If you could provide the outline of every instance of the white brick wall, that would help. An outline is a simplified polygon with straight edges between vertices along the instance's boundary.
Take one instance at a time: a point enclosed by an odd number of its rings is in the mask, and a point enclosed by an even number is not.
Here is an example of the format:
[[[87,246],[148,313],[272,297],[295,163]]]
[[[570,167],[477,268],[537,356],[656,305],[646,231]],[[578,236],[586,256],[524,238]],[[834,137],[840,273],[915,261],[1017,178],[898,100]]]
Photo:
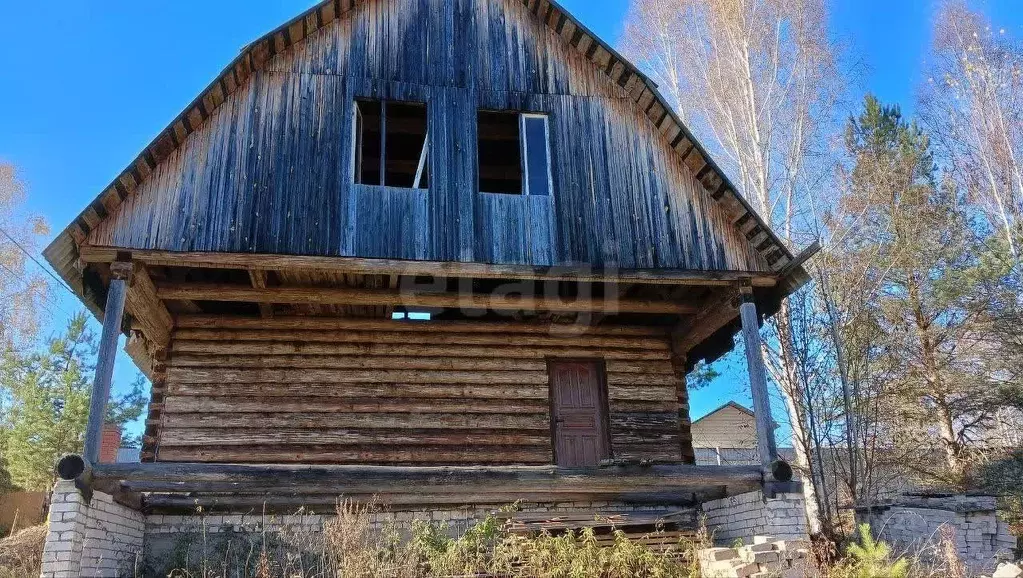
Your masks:
[[[133,568],[142,551],[145,523],[144,515],[114,502],[110,495],[100,492],[94,492],[91,502],[87,504],[71,481],[61,480],[54,486],[48,520],[49,525],[43,556],[41,578],[113,577],[133,574]]]
[[[211,513],[203,515],[149,515],[146,519],[146,535],[200,532],[211,534],[226,532],[288,531],[321,531],[324,522],[333,518],[333,514],[296,514],[290,515],[226,514]],[[370,513],[370,522],[373,527],[381,528],[387,525],[400,525],[416,520],[446,524],[452,531],[460,531],[492,514],[496,510],[492,507],[464,507],[444,510],[389,510]],[[538,504],[521,504],[521,511],[529,513],[539,512],[562,513],[587,513],[603,511],[643,513],[646,509],[659,513],[664,509],[602,502],[577,502],[569,504],[550,505]]]
[[[918,552],[924,556],[932,555],[940,557],[939,547],[943,528],[950,533],[962,561],[974,572],[993,569],[1001,557],[1010,557],[1016,545],[1016,539],[1009,531],[1008,525],[997,517],[996,498],[987,496],[941,496],[941,497],[908,499],[904,504],[876,509],[870,513],[869,521],[874,532],[883,540],[892,544],[899,550]]]
[[[755,491],[703,503],[702,509],[708,529],[713,532],[715,542],[729,544],[736,539],[748,540],[754,536],[769,536],[785,540],[799,540],[808,538],[803,495],[798,493],[779,494],[776,498],[765,498],[761,491]]]

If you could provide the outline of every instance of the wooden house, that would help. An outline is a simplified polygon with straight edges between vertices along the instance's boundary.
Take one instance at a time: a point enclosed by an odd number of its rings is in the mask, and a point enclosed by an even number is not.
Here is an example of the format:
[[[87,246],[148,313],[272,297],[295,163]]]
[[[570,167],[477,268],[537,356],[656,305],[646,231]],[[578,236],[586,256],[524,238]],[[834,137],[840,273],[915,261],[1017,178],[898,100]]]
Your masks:
[[[286,506],[374,494],[385,502],[423,505],[589,500],[688,503],[786,478],[783,468],[694,466],[685,376],[695,363],[721,356],[744,326],[757,409],[760,454],[765,467],[775,456],[756,325],[807,279],[801,263],[755,213],[659,94],[654,83],[555,3],[547,0],[325,0],[249,45],[52,241],[44,256],[105,325],[92,405],[94,418],[103,417],[118,335],[128,335],[127,352],[153,383],[140,465],[96,463],[97,419],[92,419],[84,458],[63,464],[63,474],[140,499],[148,508]]]

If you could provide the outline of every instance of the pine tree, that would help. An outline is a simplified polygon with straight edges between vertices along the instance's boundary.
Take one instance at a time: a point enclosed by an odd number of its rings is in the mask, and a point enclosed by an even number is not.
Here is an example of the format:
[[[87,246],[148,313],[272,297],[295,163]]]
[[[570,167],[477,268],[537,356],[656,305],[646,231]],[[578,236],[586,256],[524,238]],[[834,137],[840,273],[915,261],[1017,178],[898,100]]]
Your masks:
[[[96,349],[95,335],[87,327],[85,313],[79,313],[70,320],[64,333],[48,341],[44,349],[25,353],[9,349],[0,360],[0,446],[12,485],[28,490],[46,490],[54,480],[53,467],[56,459],[63,454],[82,451],[87,420]],[[121,425],[138,417],[141,413],[144,401],[140,381],[136,381],[131,391],[124,397],[112,399],[108,409],[108,420]]]
[[[845,248],[845,258],[874,263],[865,273],[867,283],[878,287],[877,299],[869,305],[886,338],[876,359],[883,370],[876,372],[899,386],[894,389],[901,401],[892,422],[900,424],[891,434],[919,447],[923,464],[932,450],[942,453],[947,481],[958,481],[965,468],[972,436],[988,425],[996,407],[990,375],[984,368],[983,348],[977,347],[984,334],[984,307],[973,298],[977,285],[971,274],[977,264],[979,235],[958,189],[940,175],[934,163],[929,137],[915,124],[903,119],[898,107],[887,107],[867,96],[862,113],[848,122],[846,147],[854,163],[849,194],[842,199],[842,213],[855,216],[856,226]]]

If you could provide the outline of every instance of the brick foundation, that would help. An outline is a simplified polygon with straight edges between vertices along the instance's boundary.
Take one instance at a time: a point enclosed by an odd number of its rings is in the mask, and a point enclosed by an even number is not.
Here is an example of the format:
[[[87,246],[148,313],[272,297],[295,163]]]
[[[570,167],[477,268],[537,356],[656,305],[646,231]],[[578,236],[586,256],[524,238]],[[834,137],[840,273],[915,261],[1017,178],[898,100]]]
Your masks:
[[[221,556],[225,545],[243,559],[264,546],[294,551],[295,545],[312,546],[327,521],[333,518],[333,512],[280,515],[264,515],[258,512],[239,514],[154,515],[146,516],[114,502],[109,495],[97,491],[88,505],[71,482],[60,481],[54,489],[49,532],[44,553],[43,578],[70,578],[81,576],[165,575],[170,569],[183,567],[214,554]],[[709,528],[718,542],[730,544],[737,538],[748,540],[757,535],[770,536],[775,540],[806,539],[806,527],[801,494],[784,494],[767,499],[758,491],[704,503],[702,507]],[[495,510],[487,507],[464,507],[441,510],[386,508],[370,515],[369,524],[376,529],[392,527],[401,531],[417,519],[446,526],[450,533],[457,534]],[[611,502],[579,502],[552,504],[520,504],[523,512],[552,514],[629,512],[642,513],[650,509]]]
[[[712,533],[716,543],[728,544],[737,539],[749,539],[755,536],[769,536],[784,540],[800,540],[808,537],[804,500],[802,493],[789,493],[779,494],[774,498],[766,498],[761,491],[754,491],[704,503],[701,507],[708,528]]]
[[[98,577],[134,575],[133,567],[141,557],[145,527],[144,515],[114,502],[110,495],[95,491],[92,498],[87,504],[71,481],[62,481],[55,485],[52,496],[41,573],[41,578],[76,578],[80,576]]]

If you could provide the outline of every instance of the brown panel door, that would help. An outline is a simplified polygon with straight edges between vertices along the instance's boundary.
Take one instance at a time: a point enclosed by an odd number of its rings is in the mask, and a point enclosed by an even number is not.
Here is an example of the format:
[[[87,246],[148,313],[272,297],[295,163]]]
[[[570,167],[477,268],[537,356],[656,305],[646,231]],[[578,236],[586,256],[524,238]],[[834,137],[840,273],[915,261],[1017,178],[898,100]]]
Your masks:
[[[558,466],[575,467],[598,465],[601,460],[610,456],[606,417],[607,413],[604,389],[603,364],[595,360],[549,360],[549,367],[555,462]]]

